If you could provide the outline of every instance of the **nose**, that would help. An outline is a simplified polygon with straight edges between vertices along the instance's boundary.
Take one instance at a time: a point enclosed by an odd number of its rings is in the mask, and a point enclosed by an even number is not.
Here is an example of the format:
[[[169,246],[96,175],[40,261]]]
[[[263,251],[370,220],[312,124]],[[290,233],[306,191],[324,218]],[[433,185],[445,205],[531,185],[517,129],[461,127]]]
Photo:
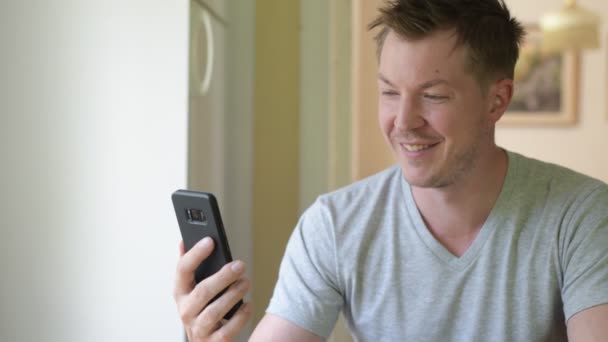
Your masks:
[[[421,127],[425,125],[425,120],[422,115],[421,110],[414,100],[404,97],[401,101],[396,114],[395,113],[394,125],[396,129],[403,132],[406,131],[410,131]]]

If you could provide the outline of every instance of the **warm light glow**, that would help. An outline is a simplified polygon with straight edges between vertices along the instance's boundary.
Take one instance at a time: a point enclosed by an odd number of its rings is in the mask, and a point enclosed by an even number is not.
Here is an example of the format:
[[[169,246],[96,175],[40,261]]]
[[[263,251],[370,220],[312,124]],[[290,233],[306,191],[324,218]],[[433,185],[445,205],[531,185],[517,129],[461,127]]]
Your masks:
[[[599,26],[600,20],[599,16],[592,12],[577,6],[575,0],[567,0],[565,5],[562,9],[543,16],[540,21],[540,26],[543,32],[543,45],[550,50],[571,50],[594,49],[599,47]]]

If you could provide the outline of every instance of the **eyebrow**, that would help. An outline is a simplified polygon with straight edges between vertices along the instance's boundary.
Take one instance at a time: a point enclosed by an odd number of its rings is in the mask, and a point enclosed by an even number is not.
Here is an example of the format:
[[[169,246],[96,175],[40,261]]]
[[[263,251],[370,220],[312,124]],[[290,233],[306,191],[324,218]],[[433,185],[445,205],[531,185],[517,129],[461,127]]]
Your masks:
[[[422,89],[426,89],[434,86],[440,84],[448,84],[450,83],[446,80],[442,79],[437,78],[439,79],[435,79],[422,83],[419,87]],[[380,73],[378,73],[378,79],[390,86],[395,88],[395,85],[383,75]]]

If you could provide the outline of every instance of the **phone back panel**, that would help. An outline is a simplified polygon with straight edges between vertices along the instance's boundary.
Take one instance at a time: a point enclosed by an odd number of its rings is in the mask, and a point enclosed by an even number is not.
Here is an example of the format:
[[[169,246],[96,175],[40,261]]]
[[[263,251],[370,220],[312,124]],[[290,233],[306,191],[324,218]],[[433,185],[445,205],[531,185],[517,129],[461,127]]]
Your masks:
[[[199,241],[205,237],[209,236],[213,239],[215,246],[211,255],[204,261],[199,266],[195,272],[195,278],[197,283],[218,271],[224,265],[232,260],[232,258],[217,201],[214,195],[210,193],[185,190],[178,190],[171,195],[186,252],[190,249]]]

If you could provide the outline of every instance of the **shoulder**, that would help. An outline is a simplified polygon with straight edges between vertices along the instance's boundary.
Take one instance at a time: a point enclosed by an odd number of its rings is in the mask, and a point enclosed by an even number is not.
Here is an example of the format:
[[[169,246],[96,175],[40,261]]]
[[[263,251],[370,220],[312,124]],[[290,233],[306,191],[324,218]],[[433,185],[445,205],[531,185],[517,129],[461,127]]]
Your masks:
[[[518,184],[515,197],[520,206],[525,205],[539,220],[542,225],[557,228],[547,230],[557,233],[558,244],[561,251],[561,257],[567,259],[582,246],[589,241],[602,241],[602,245],[608,241],[608,185],[601,181],[565,167],[514,154],[512,154],[518,169]],[[598,248],[606,251],[605,247],[593,244]]]
[[[517,165],[518,182],[523,189],[527,189],[527,192],[537,191],[545,194],[548,199],[560,201],[565,204],[568,203],[574,204],[583,202],[587,200],[591,197],[599,196],[600,198],[608,196],[608,185],[602,181],[581,173],[557,164],[542,161],[521,155],[513,152],[509,152],[510,159],[514,160]]]
[[[404,181],[402,175],[400,167],[397,164],[391,167],[344,187],[320,196],[317,201],[321,205],[333,209],[344,209],[350,207],[358,207],[363,206],[387,197],[393,192],[400,191],[401,182]]]
[[[404,207],[403,189],[405,182],[400,167],[396,165],[371,176],[329,193],[319,196],[313,205],[307,210],[302,219],[317,225],[307,229],[312,230],[329,230],[324,234],[330,234],[338,241],[342,243],[356,243],[367,232],[381,225],[386,218],[401,215]]]

